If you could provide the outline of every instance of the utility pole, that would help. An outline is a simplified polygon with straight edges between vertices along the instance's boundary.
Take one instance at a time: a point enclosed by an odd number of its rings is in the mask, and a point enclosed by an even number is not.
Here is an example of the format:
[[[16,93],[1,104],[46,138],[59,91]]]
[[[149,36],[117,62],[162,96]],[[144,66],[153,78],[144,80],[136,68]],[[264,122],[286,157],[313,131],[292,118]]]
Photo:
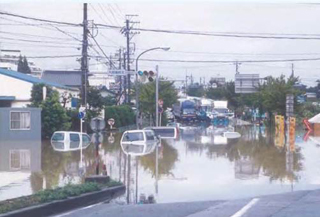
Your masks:
[[[87,107],[87,94],[88,78],[87,73],[88,75],[88,29],[87,10],[87,3],[84,3],[83,6],[83,36],[82,49],[81,68],[82,75],[81,78],[81,103],[86,109]]]
[[[125,76],[123,76],[123,85],[124,97],[125,99],[124,101],[126,104],[127,100],[127,77]],[[123,69],[126,70],[126,53],[124,49],[123,54]]]
[[[159,69],[157,64],[156,67],[156,94],[155,99],[156,103],[155,101],[156,105],[156,125],[154,126],[158,127],[159,125],[159,103],[158,105],[159,99]]]
[[[239,74],[239,66],[242,64],[237,61],[234,63],[236,67],[236,74]]]
[[[130,65],[131,64],[130,55],[134,53],[134,50],[131,50],[130,46],[130,42],[134,35],[140,33],[138,32],[132,32],[133,26],[135,24],[139,22],[137,22],[131,21],[132,17],[135,17],[139,15],[126,15],[126,19],[125,24],[126,24],[122,32],[125,35],[126,39],[126,71],[128,71],[129,72],[127,76],[127,92],[128,90],[126,102],[129,103],[131,102],[130,95],[131,84]]]
[[[127,71],[129,72],[130,70],[130,37],[129,33],[130,35],[130,31],[129,24],[130,24],[128,19],[126,19],[126,30],[128,31],[126,31],[127,53],[126,52],[127,56]],[[130,87],[131,77],[130,72],[129,74],[128,72],[127,79],[127,90],[128,88],[127,102],[129,105],[130,101]]]
[[[122,51],[120,47],[119,52],[119,71],[122,67]],[[119,86],[120,99],[121,99],[122,93],[122,76],[119,76],[119,84],[120,88]]]
[[[294,75],[294,64],[292,62],[291,67],[291,76],[293,79]]]

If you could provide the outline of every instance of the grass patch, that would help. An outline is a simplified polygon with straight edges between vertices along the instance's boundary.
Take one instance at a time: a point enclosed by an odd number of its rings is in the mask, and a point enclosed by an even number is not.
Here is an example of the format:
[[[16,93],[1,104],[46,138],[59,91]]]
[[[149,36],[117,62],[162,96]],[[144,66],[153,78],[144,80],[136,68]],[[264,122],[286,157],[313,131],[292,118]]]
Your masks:
[[[0,214],[28,207],[58,200],[66,199],[70,197],[78,196],[82,194],[97,191],[102,189],[106,187],[112,187],[121,185],[121,183],[116,181],[110,180],[111,181],[103,185],[92,182],[81,184],[69,184],[63,187],[59,187],[54,189],[48,189],[40,191],[32,195],[6,200],[0,202]]]

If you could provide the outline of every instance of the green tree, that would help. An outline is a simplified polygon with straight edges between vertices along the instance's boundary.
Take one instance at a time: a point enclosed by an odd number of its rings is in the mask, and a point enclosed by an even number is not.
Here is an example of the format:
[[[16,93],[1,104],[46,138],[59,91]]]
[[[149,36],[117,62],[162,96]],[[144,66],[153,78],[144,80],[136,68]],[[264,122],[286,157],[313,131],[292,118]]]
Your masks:
[[[46,97],[47,97],[51,96],[52,92],[53,91],[51,87],[44,85],[46,84],[41,83],[39,84],[34,84],[32,89],[31,92],[31,107],[40,107],[40,105],[43,101],[43,88],[46,87]]]
[[[200,85],[197,83],[193,85],[190,85],[187,89],[187,95],[192,96],[199,97],[203,97],[205,95],[205,91],[202,85]]]
[[[69,130],[71,125],[71,123],[64,108],[61,105],[59,98],[59,94],[57,91],[53,91],[51,95],[47,97],[45,101],[40,104],[40,108],[42,108],[41,116],[42,120],[42,136],[45,138],[50,138],[55,131],[62,130]]]
[[[155,99],[155,82],[151,82],[144,84],[140,85],[140,95],[139,93],[140,110],[141,112],[147,115],[151,115],[154,120],[155,114],[155,108],[156,104]],[[165,111],[168,107],[172,107],[172,105],[177,101],[178,95],[177,97],[177,92],[174,87],[174,83],[169,81],[165,81],[161,80],[159,83],[159,99],[162,99],[164,103],[163,108]]]
[[[270,117],[274,114],[276,113],[281,115],[285,115],[286,109],[286,95],[289,94],[293,94],[295,99],[295,110],[299,112],[299,107],[297,102],[296,100],[297,96],[302,93],[300,91],[294,88],[294,84],[298,81],[298,77],[290,77],[286,80],[284,75],[281,76],[277,78],[270,77],[267,78],[265,83],[259,88],[260,95],[262,99],[262,104],[265,110],[269,113]]]
[[[90,87],[88,88],[87,99],[88,107],[87,114],[87,118],[90,119],[95,117],[99,115],[104,107],[104,99],[101,95],[99,89],[95,87]]]
[[[17,71],[23,73],[27,74],[31,74],[31,70],[28,63],[27,58],[24,56],[23,58],[20,54],[18,62],[18,66]]]

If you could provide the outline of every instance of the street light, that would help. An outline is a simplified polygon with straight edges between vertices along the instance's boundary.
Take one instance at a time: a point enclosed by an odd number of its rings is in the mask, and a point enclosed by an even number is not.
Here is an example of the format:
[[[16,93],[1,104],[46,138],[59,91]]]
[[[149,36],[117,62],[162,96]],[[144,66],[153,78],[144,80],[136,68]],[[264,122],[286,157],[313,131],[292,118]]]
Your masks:
[[[138,76],[137,71],[138,73],[138,61],[141,56],[146,53],[155,50],[161,50],[166,51],[170,50],[170,47],[156,47],[154,48],[148,49],[139,54],[136,59],[136,125],[138,130],[139,128],[139,123],[138,125],[139,119],[139,89],[138,80]]]
[[[138,70],[138,61],[141,56],[146,53],[150,51],[157,50],[161,50],[166,51],[170,50],[170,47],[156,47],[154,48],[148,49],[139,54],[136,59],[136,73]],[[136,80],[137,78],[137,73],[136,75]]]

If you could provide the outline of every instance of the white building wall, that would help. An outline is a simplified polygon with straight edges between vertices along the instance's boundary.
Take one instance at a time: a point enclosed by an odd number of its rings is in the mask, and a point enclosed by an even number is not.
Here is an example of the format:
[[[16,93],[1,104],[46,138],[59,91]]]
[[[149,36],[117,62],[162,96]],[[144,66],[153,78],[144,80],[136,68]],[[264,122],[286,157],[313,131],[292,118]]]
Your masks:
[[[28,82],[0,74],[0,95],[3,96],[15,96],[16,100],[12,103],[12,107],[26,107],[26,105],[31,102],[30,101],[31,92],[33,84]]]
[[[0,74],[0,96],[14,96],[16,100],[12,102],[11,106],[14,107],[27,107],[28,104],[30,104],[31,92],[33,85],[34,84],[26,81],[25,81]],[[80,91],[76,91],[63,89],[53,87],[53,89],[58,91],[61,97],[61,95],[66,92],[69,96],[69,92],[73,97],[78,97]],[[66,108],[71,108],[71,101],[66,104]]]

